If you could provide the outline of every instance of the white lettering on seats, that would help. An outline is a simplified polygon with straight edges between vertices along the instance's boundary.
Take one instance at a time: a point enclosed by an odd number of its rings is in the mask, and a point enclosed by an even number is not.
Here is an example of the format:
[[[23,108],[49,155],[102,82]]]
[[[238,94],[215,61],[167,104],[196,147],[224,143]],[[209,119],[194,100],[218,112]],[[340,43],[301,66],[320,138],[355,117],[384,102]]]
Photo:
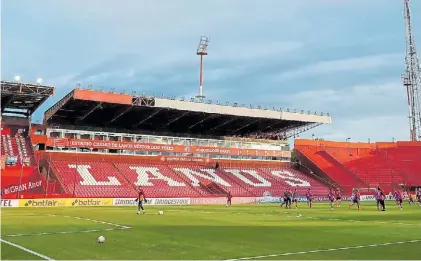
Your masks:
[[[299,178],[293,173],[287,170],[281,170],[279,171],[271,171],[272,175],[279,177],[286,183],[291,186],[306,187],[310,187],[311,185],[309,182]]]
[[[205,172],[211,176],[206,175],[197,171],[186,168],[174,168],[175,171],[178,171],[182,173],[189,178],[192,182],[191,184],[194,186],[200,186],[199,182],[201,182],[194,176],[197,176],[214,182],[224,186],[231,187],[231,185],[224,180],[219,177],[215,172],[215,170],[211,169],[203,169],[199,170]]]
[[[92,174],[91,174],[89,170],[92,167],[88,165],[81,165],[69,164],[68,167],[74,169],[79,173],[83,180],[79,183],[82,185],[111,186],[118,186],[122,184],[118,181],[116,177],[112,176],[107,177],[108,181],[96,181]]]
[[[130,166],[129,165],[129,169],[136,171],[136,172],[138,176],[137,180],[134,185],[141,186],[153,186],[153,184],[148,180],[162,180],[166,181],[169,186],[186,186],[184,183],[180,182],[174,180],[169,177],[165,176],[161,173],[160,172],[158,168],[154,167],[131,166]],[[149,177],[148,173],[153,174],[151,175],[155,177]]]
[[[237,169],[227,169],[223,171],[231,173],[235,176],[241,180],[245,183],[256,187],[271,187],[271,182],[270,182],[258,174],[257,171],[253,170],[241,170],[241,171]],[[246,177],[242,174],[240,173],[246,173],[250,175],[259,181],[260,181],[260,183],[256,183],[252,181]]]

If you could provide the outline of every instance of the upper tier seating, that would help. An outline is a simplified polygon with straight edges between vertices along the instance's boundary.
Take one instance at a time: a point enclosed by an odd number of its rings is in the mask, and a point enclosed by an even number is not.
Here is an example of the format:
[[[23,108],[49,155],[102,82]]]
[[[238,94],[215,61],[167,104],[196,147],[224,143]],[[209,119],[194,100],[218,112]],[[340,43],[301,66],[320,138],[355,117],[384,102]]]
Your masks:
[[[34,164],[33,159],[33,154],[29,139],[25,135],[24,128],[17,126],[3,126],[1,130],[1,155],[5,155],[9,158],[6,161],[7,165],[10,165],[14,166],[23,164],[25,166],[30,166]]]
[[[210,190],[199,184],[211,181],[225,191],[230,191],[234,197],[245,196],[262,196],[266,191],[275,196],[281,196],[286,188],[297,187],[303,196],[305,190],[311,186],[315,196],[326,196],[327,188],[320,183],[290,168],[270,169],[262,169],[250,167],[221,167],[216,170],[210,167],[193,165],[172,165],[132,162],[122,159],[115,163],[102,159],[95,160],[91,157],[82,161],[74,159],[68,154],[66,161],[62,158],[55,159],[53,155],[50,159],[52,170],[56,175],[58,180],[67,194],[73,194],[77,197],[135,197],[138,186],[142,187],[147,197],[155,198],[162,197],[192,197],[215,196]]]

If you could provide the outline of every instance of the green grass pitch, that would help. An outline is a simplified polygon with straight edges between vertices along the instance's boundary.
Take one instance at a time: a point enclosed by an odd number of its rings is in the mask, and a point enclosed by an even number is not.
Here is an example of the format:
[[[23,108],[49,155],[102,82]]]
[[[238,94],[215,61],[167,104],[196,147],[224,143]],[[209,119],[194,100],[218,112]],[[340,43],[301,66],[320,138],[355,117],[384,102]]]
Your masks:
[[[348,203],[344,202],[341,208],[330,211],[327,204],[316,203],[311,211],[302,203],[298,209],[283,210],[277,204],[257,205],[235,205],[229,208],[222,206],[176,206],[148,207],[146,215],[136,215],[136,209],[131,207],[31,208],[21,209],[3,208],[1,215],[2,239],[17,245],[1,243],[1,259],[23,259],[30,260],[47,258],[58,259],[101,259],[106,260],[117,259],[121,260],[138,259],[161,260],[165,259],[212,260],[221,260],[245,258],[245,260],[314,259],[370,259],[374,260],[385,259],[415,260],[421,258],[421,207],[405,205],[404,210],[400,211],[389,202],[387,212],[377,212],[374,202],[364,202],[361,211],[348,209]],[[106,239],[105,244],[98,244],[96,240],[102,234]],[[40,254],[43,258],[21,249],[22,247]],[[158,210],[163,210],[165,215],[157,215]]]

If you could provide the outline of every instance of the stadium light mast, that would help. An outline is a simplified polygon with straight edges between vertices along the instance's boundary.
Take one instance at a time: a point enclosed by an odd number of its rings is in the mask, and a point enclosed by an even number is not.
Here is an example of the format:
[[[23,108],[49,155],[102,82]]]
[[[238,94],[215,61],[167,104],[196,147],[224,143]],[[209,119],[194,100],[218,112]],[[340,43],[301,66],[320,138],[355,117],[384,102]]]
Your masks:
[[[200,55],[200,83],[199,92],[197,96],[196,97],[202,100],[206,97],[204,95],[203,92],[203,74],[204,56],[208,55],[208,51],[209,37],[205,36],[201,36],[198,48],[196,54],[199,55]]]
[[[410,141],[421,141],[421,69],[419,61],[417,54],[416,49],[414,38],[412,34],[411,15],[409,4],[409,0],[404,0],[404,13],[406,32],[406,47],[405,66],[405,70],[402,76],[403,85],[406,89],[408,98],[409,111],[410,133]]]

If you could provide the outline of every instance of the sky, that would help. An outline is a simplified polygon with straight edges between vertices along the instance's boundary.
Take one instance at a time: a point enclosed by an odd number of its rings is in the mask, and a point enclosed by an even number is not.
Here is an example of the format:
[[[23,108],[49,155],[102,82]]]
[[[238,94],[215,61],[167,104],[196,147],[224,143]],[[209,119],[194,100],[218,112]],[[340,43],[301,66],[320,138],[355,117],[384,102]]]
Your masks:
[[[205,57],[204,92],[208,99],[216,101],[267,106],[328,113],[332,116],[332,124],[318,127],[303,134],[299,138],[317,137],[327,140],[378,141],[409,140],[408,108],[405,90],[401,83],[401,75],[404,69],[405,45],[405,29],[403,15],[403,0],[233,0],[229,1],[157,0],[59,0],[2,0],[1,5],[1,80],[11,80],[18,74],[24,82],[34,82],[40,76],[45,84],[56,86],[56,93],[34,115],[34,120],[41,120],[45,111],[79,83],[84,87],[91,85],[96,89],[123,91],[181,97],[191,97],[197,94],[199,83],[199,57],[195,54],[201,35],[210,36],[209,55]],[[421,46],[421,14],[421,1],[411,0],[415,40]]]

